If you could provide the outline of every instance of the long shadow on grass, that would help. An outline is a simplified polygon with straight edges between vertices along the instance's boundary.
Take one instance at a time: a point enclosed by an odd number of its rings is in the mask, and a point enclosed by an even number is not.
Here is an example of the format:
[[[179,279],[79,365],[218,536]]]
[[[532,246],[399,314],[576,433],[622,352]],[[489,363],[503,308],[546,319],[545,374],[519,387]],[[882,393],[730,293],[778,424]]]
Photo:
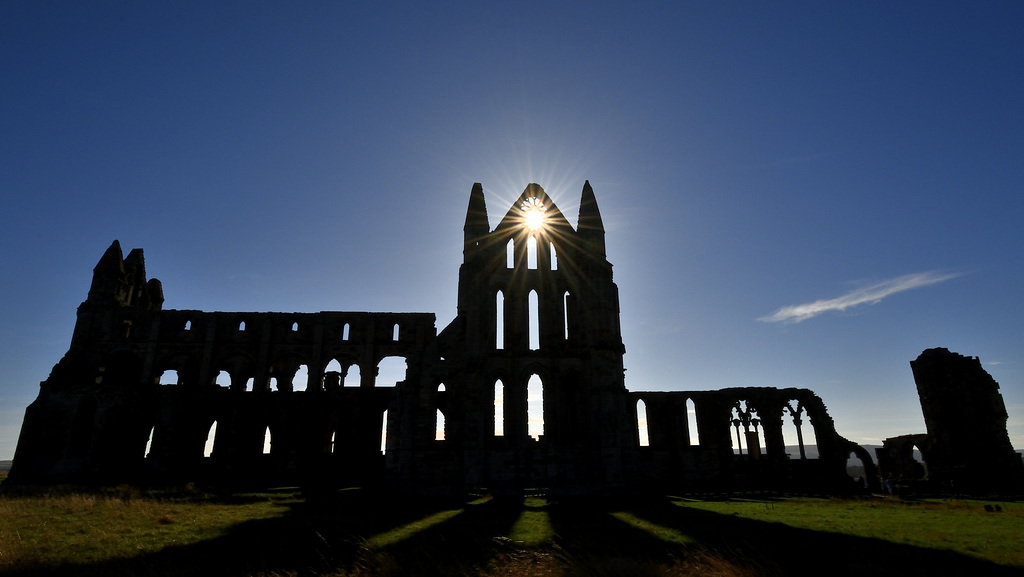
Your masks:
[[[674,505],[666,500],[620,503],[620,509],[654,526],[673,529],[694,539],[697,547],[731,563],[738,571],[759,575],[819,575],[862,577],[866,575],[920,576],[952,575],[1021,576],[1024,570],[1004,566],[951,551],[924,548],[877,539],[796,528],[779,523],[759,521]],[[571,535],[562,535],[571,541]]]
[[[105,576],[306,575],[419,575],[534,574],[582,576],[647,575],[773,575],[902,576],[969,575],[1022,576],[1024,572],[951,552],[919,548],[880,540],[807,530],[676,506],[666,499],[613,501],[593,499],[564,500],[541,506],[526,506],[521,499],[495,499],[474,502],[456,499],[416,499],[359,491],[345,491],[284,504],[281,516],[247,521],[230,528],[220,537],[191,545],[173,546],[137,557],[33,571],[29,568],[5,571],[7,575]],[[527,513],[546,519],[551,539],[520,544],[507,537],[516,533],[515,524]],[[506,566],[536,567],[542,562],[544,571],[506,572]]]
[[[58,567],[9,567],[4,569],[4,576],[45,575],[76,577],[122,575],[143,576],[219,576],[322,575],[360,569],[354,565],[364,559],[369,549],[367,538],[386,533],[445,511],[464,506],[464,501],[437,499],[414,499],[350,490],[311,499],[282,503],[284,510],[280,516],[245,521],[231,527],[220,537],[189,545],[169,546],[157,552],[87,564],[77,564]],[[364,566],[362,574],[371,574]]]

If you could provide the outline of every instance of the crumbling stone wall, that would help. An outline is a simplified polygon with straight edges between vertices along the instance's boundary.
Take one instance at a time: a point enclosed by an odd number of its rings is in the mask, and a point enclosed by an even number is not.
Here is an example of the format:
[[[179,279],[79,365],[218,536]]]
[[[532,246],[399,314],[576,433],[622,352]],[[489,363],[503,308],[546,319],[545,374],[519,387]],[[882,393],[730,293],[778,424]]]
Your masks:
[[[943,348],[925,350],[911,365],[918,391],[927,430],[927,434],[907,435],[886,439],[882,448],[877,450],[880,470],[884,476],[904,485],[922,490],[970,494],[1020,494],[1024,488],[1024,464],[1010,442],[1006,427],[1008,417],[998,384],[983,368],[979,358],[960,355]],[[923,463],[917,463],[913,455],[914,446],[920,451]]]
[[[679,490],[723,491],[737,489],[850,491],[855,489],[845,470],[850,453],[856,453],[874,478],[874,466],[866,451],[837,433],[833,422],[820,398],[807,389],[759,387],[725,389],[716,391],[636,392],[629,394],[633,406],[644,403],[649,444],[638,448],[639,462],[637,477],[640,484],[663,491]],[[792,426],[798,440],[796,448],[788,447],[784,441],[783,426]],[[813,457],[809,458],[802,439],[809,429],[816,440]],[[688,401],[693,401],[694,415],[690,415],[686,407]],[[690,418],[697,420],[691,428]]]
[[[88,298],[80,307],[70,349],[41,385],[39,398],[28,408],[11,476],[14,481],[116,481],[126,479],[243,478],[260,470],[264,476],[300,468],[331,471],[351,479],[382,477],[383,461],[380,452],[383,412],[395,403],[396,383],[376,383],[377,364],[386,357],[402,357],[413,370],[405,378],[419,378],[415,371],[436,335],[433,314],[383,313],[208,313],[190,310],[161,310],[163,299],[160,281],[146,280],[141,249],[134,250],[123,260],[116,240],[97,265]],[[358,387],[342,387],[343,373],[356,366],[361,378]],[[202,458],[207,436],[217,423],[213,458]],[[306,366],[308,377],[296,392],[292,380],[300,366]],[[269,429],[273,449],[264,456],[264,437]],[[231,384],[219,385],[214,381],[223,370]],[[343,368],[338,372],[324,371],[333,359]],[[160,378],[169,370],[178,375],[172,383]]]

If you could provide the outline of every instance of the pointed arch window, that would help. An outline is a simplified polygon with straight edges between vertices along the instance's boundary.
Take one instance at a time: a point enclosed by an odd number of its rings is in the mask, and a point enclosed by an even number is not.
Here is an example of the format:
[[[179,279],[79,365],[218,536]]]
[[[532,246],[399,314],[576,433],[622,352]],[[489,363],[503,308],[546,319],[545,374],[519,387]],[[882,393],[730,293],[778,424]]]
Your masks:
[[[204,449],[204,457],[207,458],[212,457],[215,447],[215,443],[217,427],[217,422],[214,421],[208,431]]]
[[[642,447],[646,447],[650,446],[649,437],[649,426],[645,400],[641,399],[638,399],[636,408],[639,446]]]
[[[405,356],[392,355],[383,357],[377,366],[374,381],[374,386],[396,386],[400,383],[405,381],[408,370],[408,362]]]
[[[494,389],[494,436],[504,436],[504,386],[500,379],[495,382]]]
[[[435,418],[435,441],[445,441],[445,420],[444,413],[439,409],[437,408]]]
[[[549,246],[550,246],[550,255],[551,271],[558,270],[557,252],[556,251],[555,245],[552,241]]]
[[[529,339],[529,350],[539,350],[540,346],[539,299],[536,290],[531,290],[528,296],[528,301],[529,315],[528,319]]]
[[[535,236],[531,235],[527,240],[527,268],[532,270],[538,268],[538,253],[537,240]]]
[[[783,438],[788,453],[796,453],[800,459],[816,458],[817,454],[813,425],[810,418],[801,402],[795,399],[787,402],[783,410]],[[809,451],[809,447],[814,447],[814,451]]]
[[[446,439],[445,416],[439,405],[436,410],[435,421],[435,440],[439,441],[443,441]],[[438,405],[442,404],[442,395],[446,390],[444,383],[439,383],[437,391]]]
[[[272,434],[271,430],[268,425],[265,429],[263,437],[263,444],[262,453],[266,455],[271,454],[272,450]]]
[[[533,374],[530,378],[527,385],[528,431],[529,436],[538,441],[544,434],[545,429],[544,422],[544,388],[542,380],[537,374]]]
[[[343,381],[342,386],[345,387],[359,387],[361,384],[361,373],[359,365],[353,363],[346,367],[342,374]]]
[[[567,290],[563,295],[563,336],[565,340],[569,340],[570,336],[570,315],[571,295]]]
[[[515,264],[514,243],[510,238],[506,245],[506,268],[510,269],[514,268]]]
[[[689,443],[690,446],[697,446],[700,444],[697,424],[695,403],[692,398],[688,398],[685,403],[686,409],[686,417],[688,429]]]
[[[735,430],[735,452],[739,455],[747,454],[751,459],[760,459],[762,452],[759,427],[761,422],[756,409],[748,404],[746,400],[740,400],[733,406],[731,414],[731,424]]]
[[[144,453],[144,457],[150,457],[152,453],[153,441],[155,433],[155,426],[150,428],[149,436],[145,448]]]
[[[502,291],[498,290],[496,294],[495,311],[496,309],[495,330],[495,348],[499,350],[504,349],[504,297]]]

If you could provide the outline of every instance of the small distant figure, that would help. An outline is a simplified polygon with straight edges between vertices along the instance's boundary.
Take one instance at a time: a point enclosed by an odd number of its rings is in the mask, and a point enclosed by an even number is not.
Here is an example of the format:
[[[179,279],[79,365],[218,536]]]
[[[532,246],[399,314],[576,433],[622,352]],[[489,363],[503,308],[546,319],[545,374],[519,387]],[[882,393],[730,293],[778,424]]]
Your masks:
[[[890,474],[883,480],[882,484],[885,491],[888,496],[895,496],[895,485],[894,480],[892,474]]]

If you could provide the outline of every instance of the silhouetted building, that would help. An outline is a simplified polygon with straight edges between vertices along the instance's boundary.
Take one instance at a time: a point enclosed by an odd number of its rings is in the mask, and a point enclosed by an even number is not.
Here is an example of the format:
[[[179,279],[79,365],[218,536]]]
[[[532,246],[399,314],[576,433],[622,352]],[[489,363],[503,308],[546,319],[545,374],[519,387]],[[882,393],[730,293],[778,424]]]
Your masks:
[[[859,456],[871,481],[877,477],[869,454],[838,434],[822,400],[807,389],[738,388],[715,391],[630,392],[625,387],[617,289],[605,251],[605,231],[594,193],[586,182],[575,229],[540,186],[531,183],[491,230],[480,183],[470,192],[456,318],[438,334],[434,314],[349,312],[271,313],[164,310],[160,281],[146,278],[141,249],[124,258],[116,240],[99,261],[87,299],[81,304],[71,345],[28,408],[9,480],[16,483],[212,482],[231,486],[278,481],[328,486],[387,486],[429,492],[484,490],[495,492],[607,493],[642,490],[850,490],[846,461]],[[378,367],[389,359],[405,361],[405,376],[392,383],[378,382]],[[212,432],[212,453],[203,451]]]

